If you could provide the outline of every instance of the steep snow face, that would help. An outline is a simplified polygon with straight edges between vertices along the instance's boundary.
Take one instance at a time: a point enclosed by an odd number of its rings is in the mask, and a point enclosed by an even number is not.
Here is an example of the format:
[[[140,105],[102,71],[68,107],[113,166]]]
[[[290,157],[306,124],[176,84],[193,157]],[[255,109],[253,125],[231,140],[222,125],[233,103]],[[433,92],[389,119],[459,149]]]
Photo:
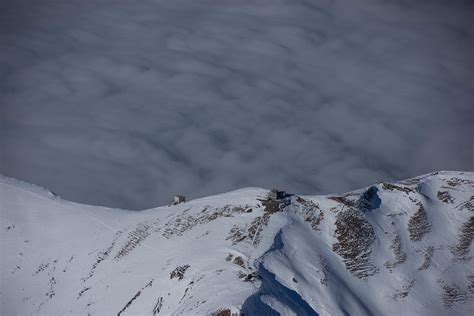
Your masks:
[[[462,315],[474,313],[474,266],[472,262],[474,229],[474,173],[460,172],[438,172],[397,183],[381,183],[368,188],[340,195],[320,196],[304,196],[290,195],[278,200],[267,199],[268,189],[249,188],[175,205],[138,212],[81,205],[65,201],[44,189],[4,177],[0,178],[1,233],[1,315],[43,314],[192,315],[243,313],[247,315],[382,315],[440,315],[445,314]]]

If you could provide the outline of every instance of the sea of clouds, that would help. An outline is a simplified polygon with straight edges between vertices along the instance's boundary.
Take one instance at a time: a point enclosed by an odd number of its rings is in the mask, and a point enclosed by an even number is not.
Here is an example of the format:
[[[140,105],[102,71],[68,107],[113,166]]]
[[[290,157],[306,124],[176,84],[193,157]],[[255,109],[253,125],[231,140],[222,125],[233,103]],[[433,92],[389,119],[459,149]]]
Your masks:
[[[315,194],[351,190],[383,180],[401,179],[440,169],[474,170],[474,98],[474,5],[471,1],[293,0],[66,0],[5,0],[0,3],[0,113],[1,173],[48,187],[65,198],[85,203],[135,209],[167,204],[175,193],[193,198],[248,186],[275,187],[302,194]]]

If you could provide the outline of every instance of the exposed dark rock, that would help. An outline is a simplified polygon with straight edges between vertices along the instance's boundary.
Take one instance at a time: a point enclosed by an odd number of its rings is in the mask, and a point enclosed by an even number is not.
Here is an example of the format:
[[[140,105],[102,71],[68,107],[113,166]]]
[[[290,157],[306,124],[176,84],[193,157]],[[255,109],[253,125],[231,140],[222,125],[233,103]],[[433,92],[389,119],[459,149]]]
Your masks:
[[[419,241],[426,234],[430,231],[431,227],[431,223],[429,222],[427,213],[424,207],[421,203],[418,203],[418,211],[409,219],[408,228],[409,233],[411,241]]]
[[[99,252],[97,256],[96,255],[96,260],[93,264],[89,273],[87,277],[86,277],[81,280],[85,281],[92,277],[100,263],[108,258],[118,239],[121,235],[123,231],[117,231],[114,235],[113,239],[109,247]],[[72,256],[71,259],[69,260],[72,260]]]
[[[77,299],[78,299],[86,292],[91,288],[89,287],[87,287],[83,289],[79,292]]]
[[[239,279],[240,279],[244,282],[254,282],[258,277],[256,272],[245,273],[244,271],[239,271]]]
[[[314,231],[319,231],[318,227],[324,218],[324,214],[317,204],[312,201],[306,200],[300,197],[297,197],[294,207],[297,208],[297,212],[302,215],[304,220],[309,223]]]
[[[358,209],[350,209],[337,214],[335,236],[338,240],[333,246],[333,250],[342,257],[347,269],[355,276],[359,278],[365,278],[376,273],[378,269],[373,263],[370,257],[371,253],[371,245],[375,239],[374,229]]]
[[[272,214],[272,213],[281,212],[283,208],[289,204],[290,203],[289,199],[278,199],[278,200],[267,198],[269,199],[259,199],[259,200],[262,204],[264,207],[264,212]]]
[[[145,289],[152,286],[153,284],[154,279],[152,279],[147,283],[138,291],[136,293],[125,305],[118,313],[117,316],[120,316],[141,294]]]
[[[242,257],[238,256],[236,258],[235,256],[233,263],[234,261],[234,264],[241,266],[243,268],[245,268],[245,263]]]
[[[173,270],[170,274],[170,279],[177,278],[178,280],[182,280],[186,271],[190,266],[191,265],[185,264],[187,265],[179,266]]]
[[[226,240],[231,240],[233,245],[234,245],[244,240],[248,237],[247,235],[247,231],[243,228],[239,228],[239,227],[234,225],[232,229],[230,230],[229,234],[226,238]]]
[[[461,210],[466,210],[474,212],[474,196],[471,196],[470,199],[464,202],[458,206],[458,209]]]
[[[150,226],[146,223],[139,223],[135,229],[128,234],[127,239],[125,243],[115,256],[113,259],[118,260],[129,254],[129,253],[146,239],[150,234]]]
[[[167,222],[164,226],[164,230],[162,234],[164,237],[169,239],[175,235],[180,236],[184,233],[199,225],[208,223],[222,217],[232,217],[236,214],[243,213],[249,208],[247,207],[227,205],[222,208],[211,210],[207,208],[203,209],[199,214],[195,215],[187,215],[186,212]]]
[[[446,181],[447,184],[452,187],[455,187],[463,185],[474,185],[474,182],[470,180],[466,179],[461,179],[453,177],[453,178],[450,179]]]
[[[408,187],[404,187],[397,185],[389,183],[384,182],[382,183],[382,187],[384,190],[393,191],[395,190],[400,191],[406,193],[414,192],[414,190]]]
[[[141,295],[141,290],[139,290],[125,305],[118,313],[117,316],[120,316],[133,302],[135,300]]]
[[[471,216],[461,227],[460,232],[458,238],[458,244],[451,249],[456,261],[467,261],[471,259],[469,252],[471,244],[474,238],[474,216]]]
[[[232,316],[231,310],[226,308],[225,309],[221,309],[212,313],[211,316]]]
[[[49,262],[45,264],[43,264],[43,263],[39,265],[34,274],[32,275],[35,275],[43,271],[47,268],[48,268],[50,264]]]
[[[331,196],[333,197],[328,197],[328,199],[335,201],[349,207],[355,207],[357,202],[351,199],[346,196]]]
[[[249,228],[248,229],[248,238],[254,246],[258,245],[261,239],[261,234],[268,223],[270,219],[272,213],[266,213],[262,216],[256,217],[251,223]]]
[[[443,202],[446,203],[451,204],[455,202],[448,191],[438,191],[437,194],[437,198]]]
[[[322,276],[320,279],[320,283],[323,285],[328,286],[328,274],[327,272],[328,268],[327,261],[324,257],[320,255],[319,257],[320,261],[321,268],[320,273],[321,271]]]
[[[474,294],[474,274],[472,274],[468,276],[469,286],[468,284],[468,289],[471,294]]]
[[[413,287],[415,280],[411,279],[412,280],[404,280],[404,282],[402,285],[401,289],[396,290],[390,297],[392,301],[398,301],[408,296],[410,292],[410,289]]]
[[[161,297],[158,297],[157,301],[154,307],[152,313],[153,311],[153,316],[157,315],[160,312],[163,305],[163,297],[159,296]]]
[[[400,264],[405,262],[407,256],[405,252],[403,251],[401,243],[401,237],[397,234],[392,242],[392,244],[390,248],[393,252],[395,256],[395,260],[393,261],[387,261],[385,262],[385,266],[392,272],[395,267]]]
[[[434,247],[430,246],[428,246],[424,254],[424,261],[420,267],[417,269],[420,271],[427,270],[429,267],[431,263],[432,258],[434,251]]]
[[[456,284],[455,283],[449,284],[442,282],[442,291],[443,289],[442,298],[443,302],[446,307],[451,307],[455,304],[463,304],[467,301],[468,297],[467,292],[460,287]]]

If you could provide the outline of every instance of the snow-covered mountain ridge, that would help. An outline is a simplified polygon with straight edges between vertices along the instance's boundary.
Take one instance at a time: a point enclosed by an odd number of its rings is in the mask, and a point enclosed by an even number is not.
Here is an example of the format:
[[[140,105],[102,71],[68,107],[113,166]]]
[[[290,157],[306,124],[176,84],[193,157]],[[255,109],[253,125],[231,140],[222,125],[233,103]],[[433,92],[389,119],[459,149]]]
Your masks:
[[[261,188],[249,188],[187,202],[138,212],[82,205],[65,201],[45,189],[5,177],[0,177],[1,296],[1,315],[61,315],[66,314],[117,315],[226,315],[242,313],[246,315],[443,315],[461,315],[474,314],[474,266],[472,262],[474,230],[474,172],[442,171],[395,183],[382,183],[345,194],[321,196],[304,196],[292,195],[276,200],[267,198],[269,191]]]

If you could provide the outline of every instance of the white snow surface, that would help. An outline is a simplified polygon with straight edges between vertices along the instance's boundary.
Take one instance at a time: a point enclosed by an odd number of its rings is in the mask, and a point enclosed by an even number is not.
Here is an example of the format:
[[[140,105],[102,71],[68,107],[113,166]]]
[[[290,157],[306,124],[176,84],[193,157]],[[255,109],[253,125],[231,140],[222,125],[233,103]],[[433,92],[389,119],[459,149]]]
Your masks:
[[[83,205],[66,201],[45,189],[6,177],[0,177],[0,218],[1,262],[0,315],[209,315],[216,312],[252,315],[474,315],[474,266],[472,262],[474,225],[474,172],[443,171],[396,183],[382,183],[349,193],[323,196],[304,196],[292,195],[277,201],[267,200],[268,189],[248,188],[174,205],[139,211],[131,211]]]

